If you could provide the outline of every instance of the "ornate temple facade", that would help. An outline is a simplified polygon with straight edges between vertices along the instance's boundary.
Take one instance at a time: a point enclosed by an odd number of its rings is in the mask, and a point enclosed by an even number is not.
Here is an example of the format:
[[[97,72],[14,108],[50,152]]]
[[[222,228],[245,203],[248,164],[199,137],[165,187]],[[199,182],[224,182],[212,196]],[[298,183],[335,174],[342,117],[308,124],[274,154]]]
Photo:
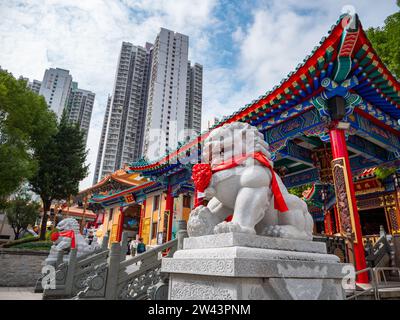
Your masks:
[[[354,241],[355,262],[358,270],[365,268],[363,237],[377,233],[381,224],[390,233],[400,233],[399,196],[396,170],[399,166],[400,138],[400,83],[386,68],[369,41],[357,15],[343,15],[303,62],[273,89],[231,115],[222,119],[207,131],[154,162],[137,161],[123,170],[124,182],[114,174],[82,193],[92,205],[108,212],[109,223],[104,230],[111,230],[111,239],[118,240],[122,231],[129,223],[123,223],[130,212],[135,212],[137,231],[147,244],[159,244],[173,238],[177,226],[187,220],[191,208],[199,201],[191,179],[191,167],[200,160],[202,143],[212,129],[235,121],[246,122],[257,127],[269,144],[274,161],[275,171],[280,174],[287,188],[303,188],[303,195],[315,220],[315,232],[330,234],[352,234]]]

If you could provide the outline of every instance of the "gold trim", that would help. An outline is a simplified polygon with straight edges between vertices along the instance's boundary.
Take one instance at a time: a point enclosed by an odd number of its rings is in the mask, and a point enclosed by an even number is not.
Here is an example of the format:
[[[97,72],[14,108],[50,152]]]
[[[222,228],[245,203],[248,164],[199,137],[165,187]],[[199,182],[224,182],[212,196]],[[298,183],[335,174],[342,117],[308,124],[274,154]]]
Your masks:
[[[336,185],[335,169],[336,167],[340,168],[343,172],[344,179],[346,191],[347,200],[349,209],[350,219],[352,228],[352,232],[353,232],[355,237],[354,239],[354,243],[358,243],[357,230],[355,226],[354,215],[353,205],[351,197],[349,181],[347,173],[347,169],[345,160],[344,156],[340,158],[336,158],[332,160],[332,172],[335,188],[335,192],[337,192],[338,191]],[[346,230],[342,231],[341,214],[340,209],[337,202],[336,202],[336,206],[338,211],[338,218],[339,222],[340,232],[345,235],[346,234]],[[333,163],[339,160],[340,161],[341,159],[341,164],[337,163]]]

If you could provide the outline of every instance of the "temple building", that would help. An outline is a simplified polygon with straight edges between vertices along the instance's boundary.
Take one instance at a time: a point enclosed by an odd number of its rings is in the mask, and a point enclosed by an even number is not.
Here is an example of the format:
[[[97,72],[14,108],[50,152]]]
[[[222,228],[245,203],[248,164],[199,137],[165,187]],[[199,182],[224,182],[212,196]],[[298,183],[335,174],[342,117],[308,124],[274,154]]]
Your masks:
[[[191,168],[199,159],[202,143],[212,129],[235,121],[246,122],[257,127],[269,144],[275,170],[282,178],[287,188],[301,193],[308,205],[315,222],[315,233],[351,235],[354,245],[354,260],[357,270],[366,269],[364,246],[365,237],[378,234],[381,226],[389,233],[400,233],[398,166],[400,147],[400,83],[384,65],[369,41],[357,15],[344,14],[303,62],[273,89],[231,115],[220,120],[208,130],[157,160],[149,162],[142,160],[122,169],[130,183],[115,181],[116,176],[110,176],[104,181],[81,194],[89,198],[89,202],[108,212],[112,216],[111,235],[116,230],[121,233],[124,225],[119,217],[119,228],[114,214],[128,216],[132,210],[140,217],[138,232],[147,244],[157,244],[170,240],[179,224],[187,221],[189,212],[202,199],[195,199],[196,191],[191,180]],[[365,277],[360,275],[360,282],[368,282]],[[121,238],[119,233],[114,239]]]

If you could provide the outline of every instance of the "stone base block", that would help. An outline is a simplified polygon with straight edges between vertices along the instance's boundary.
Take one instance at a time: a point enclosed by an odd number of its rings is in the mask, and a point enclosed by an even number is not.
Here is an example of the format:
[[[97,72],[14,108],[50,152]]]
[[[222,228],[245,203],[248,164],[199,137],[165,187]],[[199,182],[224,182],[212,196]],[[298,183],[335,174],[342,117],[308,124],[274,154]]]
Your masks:
[[[172,300],[344,300],[344,294],[341,287],[341,279],[313,279],[291,278],[235,278],[203,276],[184,274],[172,274],[170,278],[169,291],[169,299]]]
[[[162,272],[170,273],[169,292],[169,299],[223,299],[335,299],[344,299],[344,293],[342,287],[342,279],[353,269],[352,265],[340,263],[338,256],[326,254],[325,244],[315,242],[273,238],[242,234],[229,233],[185,239],[184,249],[176,252],[172,258],[165,258],[162,262]]]

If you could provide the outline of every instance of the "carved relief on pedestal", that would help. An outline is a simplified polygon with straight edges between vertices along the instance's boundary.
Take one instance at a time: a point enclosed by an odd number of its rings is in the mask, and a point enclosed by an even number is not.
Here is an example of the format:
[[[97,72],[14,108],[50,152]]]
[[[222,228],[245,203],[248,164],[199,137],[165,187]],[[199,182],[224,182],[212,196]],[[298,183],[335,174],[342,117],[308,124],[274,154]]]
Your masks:
[[[193,299],[198,300],[233,300],[234,298],[233,292],[225,287],[214,282],[213,279],[201,281],[202,280],[186,281],[181,279],[179,280],[173,281],[171,288],[171,296],[173,300]]]
[[[332,161],[332,170],[335,189],[339,221],[340,228],[340,232],[345,235],[348,230],[352,232],[356,233],[356,228],[354,227],[353,214],[353,209],[350,192],[349,184],[346,167],[345,160],[344,158],[337,158]],[[357,239],[357,237],[354,238]]]

